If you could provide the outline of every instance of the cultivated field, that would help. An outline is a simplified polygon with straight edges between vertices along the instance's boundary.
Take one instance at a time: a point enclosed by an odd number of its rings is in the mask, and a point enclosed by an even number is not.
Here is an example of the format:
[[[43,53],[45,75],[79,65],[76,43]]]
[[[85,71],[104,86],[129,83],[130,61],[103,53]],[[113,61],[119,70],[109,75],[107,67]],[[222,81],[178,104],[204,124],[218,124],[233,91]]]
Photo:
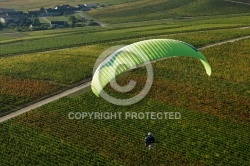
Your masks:
[[[170,0],[159,0],[155,1],[147,0],[142,1],[137,1],[124,4],[115,5],[108,8],[102,8],[98,10],[91,10],[90,13],[93,16],[98,19],[108,23],[122,23],[126,22],[147,20],[162,19],[171,18],[180,19],[184,19],[189,17],[206,16],[226,14],[230,14],[249,13],[249,5],[241,4],[223,0],[174,0],[176,1]]]
[[[147,39],[160,38],[181,40],[191,44],[198,48],[229,40],[230,42],[201,49],[212,67],[212,74],[209,78],[199,60],[185,57],[171,58],[153,63],[154,73],[154,82],[148,95],[139,103],[126,107],[122,107],[111,104],[101,98],[97,98],[91,91],[65,97],[0,124],[0,165],[151,165],[248,165],[250,161],[250,145],[249,141],[250,133],[250,48],[250,16],[249,6],[240,4],[232,4],[228,1],[200,0],[156,1],[115,1],[111,0],[103,1],[82,1],[82,3],[93,2],[109,4],[114,6],[90,11],[91,16],[109,24],[102,27],[87,27],[16,33],[0,31],[0,117],[44,97],[50,96],[62,90],[68,89],[92,76],[92,72],[95,61],[102,52],[112,46],[119,45],[125,45]],[[120,119],[114,120],[96,120],[92,119],[76,120],[69,119],[68,114],[72,112],[118,112],[181,112],[181,119],[177,120]],[[146,79],[146,69],[143,67],[119,76],[117,80],[121,85],[125,85],[131,78],[137,82],[136,88],[130,92],[123,94],[115,91],[108,85],[105,90],[117,98],[127,98],[135,95],[142,89]],[[23,1],[22,6],[19,1],[10,0],[5,2],[0,1],[0,5],[22,9],[27,8],[35,8],[46,3],[50,6],[57,5],[52,1]],[[150,151],[144,147],[144,135],[149,131],[153,133],[156,139],[155,146]],[[81,1],[74,2],[65,0],[59,3],[81,3]],[[211,15],[204,11],[206,5],[210,9]],[[184,16],[191,16],[194,18],[177,19]],[[166,12],[156,12],[151,10],[157,10]],[[192,8],[196,9],[186,14]],[[244,39],[234,41],[243,37]]]
[[[132,2],[136,0],[118,0],[120,1],[114,0],[74,0],[57,0],[56,2],[49,0],[42,0],[44,1],[36,0],[1,0],[0,2],[0,6],[2,7],[9,8],[17,10],[21,10],[25,11],[26,10],[39,9],[42,7],[53,7],[57,5],[64,4],[76,5],[79,4],[89,4],[95,3],[107,5],[113,5],[123,3]]]

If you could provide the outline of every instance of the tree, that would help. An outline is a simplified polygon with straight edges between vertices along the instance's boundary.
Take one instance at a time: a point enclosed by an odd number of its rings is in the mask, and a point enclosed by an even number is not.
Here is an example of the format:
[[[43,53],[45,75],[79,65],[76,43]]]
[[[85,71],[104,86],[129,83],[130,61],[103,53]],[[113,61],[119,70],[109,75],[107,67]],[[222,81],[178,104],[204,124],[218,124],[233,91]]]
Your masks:
[[[71,15],[69,18],[69,21],[73,23],[76,23],[77,22],[77,18],[75,16]]]
[[[2,23],[0,21],[0,30],[4,27]]]
[[[35,26],[39,26],[40,25],[40,21],[38,17],[34,15],[32,15],[31,20],[31,24]]]
[[[99,26],[100,24],[98,22],[91,20],[88,24],[88,26]]]
[[[82,24],[88,20],[84,17],[82,17],[81,20]]]
[[[71,27],[75,27],[77,20],[78,20],[75,16],[71,15],[69,18],[69,22],[71,22]]]
[[[45,9],[46,8],[42,7],[41,6],[40,11],[45,11]]]
[[[34,25],[39,26],[40,26],[40,21],[38,17],[36,17],[34,21]]]

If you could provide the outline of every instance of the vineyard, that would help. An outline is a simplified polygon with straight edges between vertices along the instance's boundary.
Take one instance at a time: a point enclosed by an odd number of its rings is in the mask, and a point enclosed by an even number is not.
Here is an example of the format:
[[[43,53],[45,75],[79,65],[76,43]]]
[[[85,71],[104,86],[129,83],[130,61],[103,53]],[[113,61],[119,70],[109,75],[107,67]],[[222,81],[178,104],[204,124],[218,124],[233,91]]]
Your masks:
[[[210,63],[212,70],[212,74],[209,78],[199,60],[187,57],[180,57],[170,58],[152,63],[154,71],[154,79],[152,87],[146,97],[138,103],[125,107],[117,106],[109,103],[100,97],[96,97],[91,91],[85,90],[49,103],[0,124],[0,165],[132,165],[155,165],[159,166],[170,165],[249,165],[250,161],[250,79],[250,38],[247,38],[202,49],[202,47],[228,40],[250,36],[250,17],[248,13],[249,6],[231,3],[227,1],[203,0],[170,0],[166,1],[160,0],[156,2],[147,0],[140,1],[128,0],[117,1],[111,0],[102,1],[96,0],[87,2],[111,4],[111,6],[89,11],[92,16],[109,23],[106,27],[84,27],[72,29],[60,29],[43,31],[21,32],[11,37],[11,33],[0,32],[0,117],[30,104],[58,93],[63,90],[70,89],[74,86],[91,78],[95,61],[101,53],[110,47],[118,45],[126,45],[143,40],[156,38],[181,40],[191,44],[200,49]],[[125,112],[158,112],[178,112],[182,115],[180,119],[112,119],[108,120],[100,119],[69,119],[69,112],[121,112],[124,116]],[[139,93],[146,81],[147,70],[143,67],[128,72],[117,77],[117,82],[121,85],[126,85],[130,79],[137,81],[135,89],[127,93],[116,92],[109,84],[104,90],[116,98],[129,98]],[[22,6],[19,1],[9,0],[17,3],[15,7],[6,1],[0,2],[0,6],[7,4],[14,8],[23,9],[27,6],[34,9],[41,5],[53,6],[52,1],[25,1]],[[149,151],[144,145],[144,136],[149,131],[153,133],[156,139],[154,147]],[[177,19],[192,7],[196,8],[190,12],[190,16],[194,15],[199,17],[183,19]],[[77,3],[69,0],[61,0],[57,3]],[[207,6],[211,12],[208,16],[203,6]],[[164,16],[172,19],[158,20]],[[227,15],[210,16],[218,13]],[[156,9],[164,12],[151,12]],[[204,10],[203,14],[197,14]]]
[[[250,28],[243,29],[233,28],[228,29],[211,30],[205,32],[201,31],[181,33],[165,35],[156,35],[152,37],[145,37],[141,39],[131,39],[113,42],[114,43],[106,43],[86,46],[62,50],[40,53],[25,54],[18,56],[11,56],[0,59],[0,71],[1,75],[14,77],[20,79],[28,79],[44,81],[54,85],[52,86],[58,86],[59,89],[71,85],[91,76],[93,67],[97,57],[105,50],[110,47],[115,45],[130,44],[144,39],[157,38],[172,38],[188,42],[198,47],[224,40],[243,36],[250,35]],[[2,102],[3,108],[1,112],[15,108],[15,107],[31,101],[56,90],[46,91],[48,87],[44,87],[44,93],[40,93],[40,96],[29,98],[21,96],[13,96],[5,92],[6,88],[5,84],[9,85],[6,80],[2,79],[2,89],[1,94],[8,98]],[[17,86],[17,90],[20,86],[20,90],[24,93],[28,93],[22,90],[21,85]],[[30,91],[35,87],[33,86],[29,87]],[[242,74],[242,78],[246,78],[244,74]]]
[[[60,90],[63,86],[52,84],[47,82],[34,80],[30,80],[26,79],[26,80],[14,78],[6,76],[0,76],[1,79],[0,84],[0,108],[1,108],[0,112],[0,116],[2,115],[1,114],[16,108],[17,107],[27,103],[28,102],[38,99],[53,92]]]
[[[222,0],[177,0],[173,1],[169,0],[168,1],[164,0],[158,0],[157,2],[148,0],[140,1],[132,2],[124,4],[116,5],[109,8],[105,8],[98,10],[93,10],[89,13],[94,17],[102,21],[110,23],[120,23],[136,21],[158,19],[179,18],[179,19],[187,17],[208,16],[214,15],[231,14],[245,13],[249,13],[250,10],[248,5],[234,3]]]
[[[5,57],[0,60],[0,71],[2,75],[12,76],[24,79],[28,79],[28,78],[32,79],[41,80],[70,85],[70,84],[78,82],[85,78],[86,78],[92,75],[92,71],[93,65],[98,55],[99,55],[105,50],[106,46],[96,45],[91,46],[87,46],[70,49],[48,52],[40,53],[26,54],[18,56]]]
[[[234,28],[248,25],[249,16],[244,18],[247,18],[243,21],[239,21],[243,19],[242,17],[238,17],[231,19],[225,18],[224,23],[216,23],[220,20],[210,21],[208,23],[204,22],[201,24],[197,24],[198,20],[194,20],[191,22],[181,22],[176,25],[165,25],[167,24],[159,25],[143,26],[128,28],[123,28],[121,27],[117,29],[107,30],[103,30],[97,31],[98,29],[87,31],[83,33],[81,30],[75,32],[67,31],[62,34],[58,33],[54,35],[47,33],[47,35],[43,34],[43,33],[37,37],[32,36],[26,37],[19,39],[15,39],[7,40],[0,42],[0,56],[4,56],[35,52],[66,48],[74,47],[92,44],[100,44],[107,43],[115,41],[131,39],[136,39],[144,37],[148,37],[153,36],[187,32],[206,31],[218,29]],[[249,32],[249,29],[241,29],[238,31],[245,31]],[[234,23],[230,22],[234,20]],[[235,33],[240,33],[236,31]],[[232,38],[235,36],[231,36]]]
[[[61,4],[65,4],[76,5],[80,3],[98,3],[112,5],[123,3],[131,2],[136,0],[118,0],[120,1],[114,0],[87,0],[81,1],[83,0],[78,1],[66,0],[57,0],[56,4],[52,1],[48,0],[39,1],[41,0],[27,0],[23,1],[17,0],[2,0],[4,1],[0,1],[0,6],[3,7],[10,8],[18,10],[25,10],[29,9],[33,10],[35,9],[39,9],[42,7],[54,7],[55,5]]]
[[[246,54],[250,40],[227,44],[203,51],[211,60],[211,64],[215,69],[213,78],[208,78],[200,72],[203,66],[188,65],[199,62],[188,58],[180,60],[174,59],[166,60],[154,65],[156,77],[151,91],[143,101],[129,107],[119,107],[108,103],[100,98],[96,98],[91,92],[77,97],[67,97],[21,116],[7,123],[1,124],[1,138],[4,143],[1,147],[6,152],[11,149],[10,153],[15,153],[11,163],[26,164],[30,158],[32,163],[42,163],[59,164],[55,161],[66,164],[99,164],[111,163],[121,165],[164,165],[168,164],[175,165],[185,164],[190,165],[210,165],[214,163],[230,165],[245,165],[250,161],[249,154],[250,145],[248,139],[250,135],[249,122],[250,95],[248,91],[249,83],[249,73],[243,71],[249,69],[249,59]],[[163,111],[181,112],[183,118],[179,120],[94,120],[87,119],[83,120],[71,120],[67,118],[69,112],[86,111],[115,111],[126,112],[131,110],[145,113],[156,109]],[[143,134],[148,131],[152,131],[158,139],[154,149],[149,152],[143,146]],[[118,82],[123,83],[130,78],[136,80],[139,84],[143,84],[144,68],[120,78]],[[225,56],[236,57],[227,61],[232,67],[227,70],[235,76],[231,78],[224,74],[223,64]],[[7,162],[8,154],[4,153],[1,157],[1,161]],[[236,55],[226,48],[238,49]],[[233,65],[236,60],[243,65]],[[114,92],[114,95],[122,96]],[[239,77],[239,80],[232,79]],[[131,92],[136,93],[137,89]],[[220,54],[223,49],[224,54]],[[246,74],[241,77],[241,73]],[[17,159],[21,157],[21,162]]]

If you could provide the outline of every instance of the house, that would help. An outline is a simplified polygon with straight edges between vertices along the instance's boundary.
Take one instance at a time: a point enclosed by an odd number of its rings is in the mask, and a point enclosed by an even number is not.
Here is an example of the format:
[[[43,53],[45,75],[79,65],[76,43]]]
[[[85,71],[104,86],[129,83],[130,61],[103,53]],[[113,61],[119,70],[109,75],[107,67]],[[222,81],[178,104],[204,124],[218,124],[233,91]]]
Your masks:
[[[75,8],[79,10],[79,9],[83,11],[88,11],[92,9],[90,8],[96,8],[99,6],[96,4],[78,4],[78,6],[77,4]]]
[[[80,10],[85,11],[90,11],[91,9],[91,8],[86,6],[82,6],[81,8],[80,6]]]
[[[62,12],[58,10],[49,8],[50,9],[35,11],[29,11],[28,14],[30,17],[34,15],[35,16],[39,17],[54,16],[58,16],[62,15]]]
[[[26,15],[21,15],[19,16],[12,16],[12,17],[15,23],[16,22],[26,22],[30,20],[30,18]]]
[[[47,10],[40,10],[40,12],[38,16],[39,17],[46,17],[48,15],[46,11]]]
[[[19,20],[19,18],[23,18],[24,17],[24,13],[21,11],[9,11],[5,12],[1,12],[0,18],[0,22],[4,24],[7,24],[13,22],[18,22]]]
[[[10,12],[6,12],[6,15],[9,16],[20,16],[24,14],[22,11],[12,11]]]
[[[0,16],[0,22],[3,24],[8,24],[14,22],[14,19],[11,17],[4,15],[2,16]]]
[[[62,28],[66,26],[67,24],[67,22],[65,21],[51,21],[50,24],[51,28]]]
[[[60,5],[62,6],[57,6],[53,9],[63,12],[69,12],[73,13],[73,12],[78,10],[78,8],[73,7],[69,5]]]
[[[5,8],[0,8],[0,13],[13,12],[14,12],[14,10]]]
[[[87,7],[83,4],[80,4],[76,5],[76,9],[77,8]]]
[[[61,9],[66,9],[71,8],[71,6],[67,4],[65,5],[60,5],[55,7],[54,9],[58,9],[56,10]]]
[[[9,24],[15,25],[13,24],[20,25],[29,25],[31,21],[30,22],[30,18],[26,15],[12,15],[14,16],[1,15],[0,18],[0,22],[5,25],[11,25]]]
[[[47,16],[59,16],[63,14],[63,12],[61,10],[53,9],[50,8],[45,10],[47,14]]]
[[[86,5],[88,4],[80,4],[76,5],[76,8],[79,10],[80,9],[84,11],[85,10],[87,11],[92,9],[90,8],[92,7],[88,6]]]
[[[14,27],[18,26],[18,24],[13,22],[9,23],[8,22],[8,27]]]
[[[33,15],[38,17],[40,15],[40,11],[28,11],[28,14],[30,17],[33,16]]]
[[[84,4],[85,7],[92,8],[97,8],[98,7],[97,4]]]

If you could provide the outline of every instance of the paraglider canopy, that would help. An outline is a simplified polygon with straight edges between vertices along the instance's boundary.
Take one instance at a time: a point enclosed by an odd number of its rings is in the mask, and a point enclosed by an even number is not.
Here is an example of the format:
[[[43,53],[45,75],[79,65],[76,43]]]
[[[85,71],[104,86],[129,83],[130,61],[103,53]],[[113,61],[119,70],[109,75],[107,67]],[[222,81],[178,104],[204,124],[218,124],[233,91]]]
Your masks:
[[[200,51],[191,45],[187,43],[181,41],[170,39],[153,39],[149,40],[146,40],[131,44],[120,49],[116,51],[109,56],[99,65],[94,74],[92,79],[91,86],[93,93],[97,96],[99,96],[103,88],[114,78],[118,75],[124,72],[139,66],[140,65],[153,61],[169,57],[175,57],[180,56],[193,57],[199,59],[205,67],[206,72],[210,77],[211,73],[211,68],[207,60]]]

